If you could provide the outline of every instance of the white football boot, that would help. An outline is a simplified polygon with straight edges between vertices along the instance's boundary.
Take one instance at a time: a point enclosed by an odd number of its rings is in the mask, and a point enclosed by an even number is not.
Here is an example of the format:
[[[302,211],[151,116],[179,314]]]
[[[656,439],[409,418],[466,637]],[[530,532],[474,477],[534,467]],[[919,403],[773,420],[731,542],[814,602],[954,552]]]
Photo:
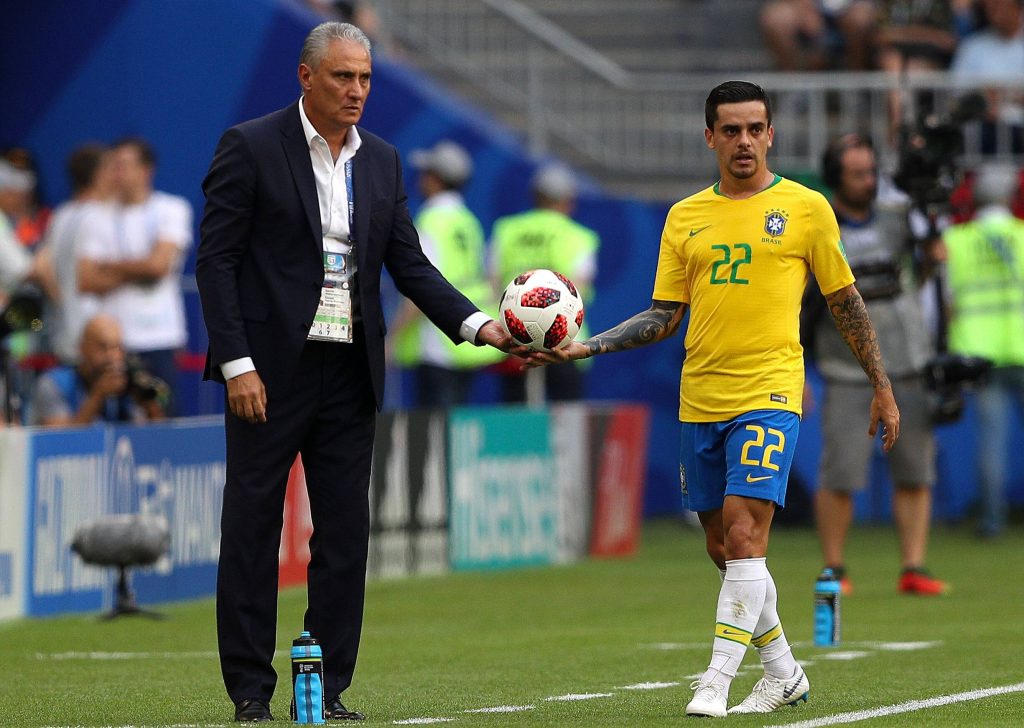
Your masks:
[[[691,683],[690,689],[695,690],[694,698],[687,705],[685,710],[686,716],[727,717],[727,690],[719,684],[703,682],[699,680]]]
[[[731,714],[768,713],[784,705],[795,705],[800,702],[808,700],[809,688],[809,681],[803,669],[798,665],[796,672],[793,676],[787,679],[778,679],[766,675],[756,683],[750,695],[740,703],[727,711]]]

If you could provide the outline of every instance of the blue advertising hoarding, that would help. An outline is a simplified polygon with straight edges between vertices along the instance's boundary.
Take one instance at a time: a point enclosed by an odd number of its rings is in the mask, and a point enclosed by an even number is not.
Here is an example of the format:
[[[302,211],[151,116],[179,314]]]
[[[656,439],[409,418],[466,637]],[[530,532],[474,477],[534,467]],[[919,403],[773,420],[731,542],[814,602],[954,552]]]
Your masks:
[[[28,438],[29,509],[27,614],[41,616],[73,611],[91,611],[112,606],[114,570],[88,566],[69,549],[76,530],[82,523],[112,513],[158,513],[166,516],[171,527],[171,551],[154,565],[133,574],[133,584],[140,604],[206,595],[214,591],[219,534],[219,520],[224,480],[224,451],[223,428],[219,418],[207,420],[152,425],[33,431]]]

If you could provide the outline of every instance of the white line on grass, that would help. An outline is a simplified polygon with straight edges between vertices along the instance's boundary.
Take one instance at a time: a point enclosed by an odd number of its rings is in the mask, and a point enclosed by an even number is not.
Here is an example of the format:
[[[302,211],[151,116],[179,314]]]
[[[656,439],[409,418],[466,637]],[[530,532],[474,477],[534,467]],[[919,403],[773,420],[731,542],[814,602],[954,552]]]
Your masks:
[[[413,718],[393,721],[393,724],[398,725],[412,725],[431,724],[451,722],[455,720],[452,718],[444,718],[422,717],[420,718]]]
[[[520,712],[534,709],[535,705],[504,705],[500,706],[465,710],[463,712],[468,714],[489,713],[509,713]]]
[[[837,714],[809,720],[775,725],[789,728],[813,728],[854,722],[909,712],[961,702],[976,700],[998,695],[1016,692],[1024,692],[1024,682],[1011,685],[971,691],[921,700],[915,700],[873,709]]]
[[[632,685],[622,686],[616,689],[629,690],[649,690],[666,688],[679,686],[682,683],[676,682],[642,682]]]
[[[547,701],[560,701],[567,702],[587,700],[597,698],[612,697],[614,693],[583,693],[579,694],[569,694],[558,696],[552,696],[544,699]]]

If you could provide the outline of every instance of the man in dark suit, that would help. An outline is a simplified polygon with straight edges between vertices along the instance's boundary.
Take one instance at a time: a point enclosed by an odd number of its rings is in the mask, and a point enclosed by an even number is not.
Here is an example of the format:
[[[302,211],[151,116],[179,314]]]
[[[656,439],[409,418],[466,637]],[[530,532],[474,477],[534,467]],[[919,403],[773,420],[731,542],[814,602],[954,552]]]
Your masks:
[[[210,343],[205,378],[226,381],[227,476],[224,496],[217,601],[218,639],[225,685],[240,721],[271,720],[269,704],[277,678],[271,663],[276,643],[278,553],[287,473],[297,453],[302,454],[313,522],[305,627],[323,647],[328,719],[363,719],[341,703],[341,693],[351,684],[361,628],[369,522],[368,490],[375,415],[384,395],[384,319],[380,299],[380,272],[385,265],[398,286],[449,338],[508,349],[510,341],[500,326],[446,282],[423,254],[407,210],[397,150],[356,125],[371,85],[370,43],[356,26],[327,22],[312,30],[303,47],[297,74],[303,93],[297,104],[229,129],[221,139],[203,185],[206,199],[196,271]]]

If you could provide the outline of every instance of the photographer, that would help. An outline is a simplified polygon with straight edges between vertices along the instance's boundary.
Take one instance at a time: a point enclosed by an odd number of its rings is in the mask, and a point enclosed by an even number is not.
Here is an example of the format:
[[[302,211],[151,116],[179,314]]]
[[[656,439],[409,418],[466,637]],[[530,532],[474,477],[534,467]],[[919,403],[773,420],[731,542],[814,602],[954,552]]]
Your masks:
[[[1009,461],[1009,431],[1013,408],[1024,412],[1024,222],[1014,217],[1009,206],[1018,188],[1018,171],[1010,165],[990,163],[979,168],[974,194],[980,212],[974,220],[948,228],[943,235],[949,253],[947,269],[952,309],[949,333],[949,349],[957,354],[987,358],[994,365],[980,385],[977,400],[979,420],[976,433],[979,456],[981,499],[981,517],[978,530],[981,537],[996,537],[1003,531],[1006,521],[1005,486]]]
[[[932,595],[944,593],[946,585],[923,570],[930,526],[933,483],[936,478],[934,438],[922,373],[932,354],[917,294],[920,283],[911,273],[913,250],[908,222],[909,200],[895,190],[879,198],[876,155],[868,137],[849,133],[829,144],[823,159],[824,180],[833,190],[831,203],[836,214],[845,251],[878,336],[880,350],[902,410],[901,441],[887,455],[893,482],[893,514],[899,536],[902,567],[897,589],[902,593]],[[863,380],[861,369],[828,316],[811,314],[814,320],[805,321],[806,346],[825,382],[822,422],[824,442],[814,510],[825,563],[840,577],[845,594],[853,590],[844,564],[844,546],[853,515],[853,493],[865,489],[875,441],[854,436],[873,391]]]
[[[143,422],[163,419],[165,415],[161,399],[166,396],[166,385],[160,380],[127,364],[119,323],[108,315],[97,315],[86,323],[81,337],[79,364],[75,367],[58,367],[43,374],[37,381],[32,403],[32,423],[50,426],[65,425],[86,425],[96,422]]]

